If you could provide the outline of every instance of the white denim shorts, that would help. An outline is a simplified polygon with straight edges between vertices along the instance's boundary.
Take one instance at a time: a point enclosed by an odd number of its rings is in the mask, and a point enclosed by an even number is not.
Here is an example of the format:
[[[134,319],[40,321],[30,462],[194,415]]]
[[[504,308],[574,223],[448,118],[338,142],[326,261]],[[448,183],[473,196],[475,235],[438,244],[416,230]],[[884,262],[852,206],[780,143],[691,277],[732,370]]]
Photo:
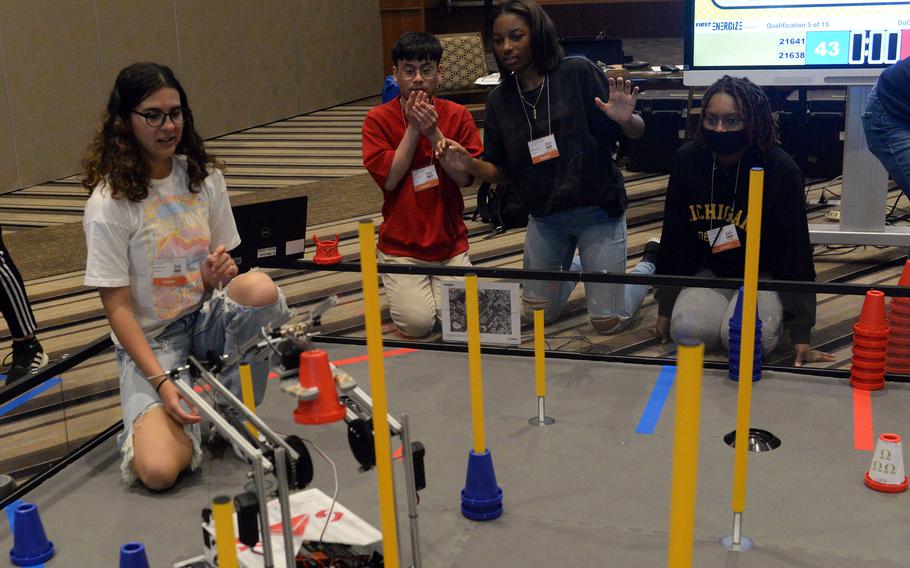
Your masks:
[[[255,307],[244,306],[230,299],[226,289],[217,291],[199,309],[172,322],[149,343],[162,368],[166,371],[185,364],[190,354],[203,359],[209,349],[218,353],[230,353],[249,339],[259,334],[262,328],[288,313],[285,297],[279,289],[279,299],[271,305]],[[132,435],[134,422],[148,411],[163,404],[153,386],[122,347],[118,346],[116,352],[119,369],[120,398],[124,429],[117,439],[121,452],[121,478],[129,484],[137,480],[131,466],[134,453]],[[250,361],[253,376],[254,394],[257,404],[261,402],[267,386],[268,361]],[[201,430],[198,424],[188,424],[183,427],[193,445],[193,454],[190,466],[194,471],[202,461]],[[221,381],[240,398],[240,383],[237,365],[221,372]]]

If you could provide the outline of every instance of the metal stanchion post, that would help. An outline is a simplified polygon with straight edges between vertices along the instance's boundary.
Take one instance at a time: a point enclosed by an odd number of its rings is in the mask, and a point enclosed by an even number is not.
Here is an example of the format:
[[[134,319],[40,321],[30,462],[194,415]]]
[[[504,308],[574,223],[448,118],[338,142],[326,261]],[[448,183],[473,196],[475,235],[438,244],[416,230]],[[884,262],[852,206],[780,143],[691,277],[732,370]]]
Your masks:
[[[556,421],[553,417],[546,416],[545,411],[546,384],[545,351],[544,310],[539,309],[534,311],[534,322],[535,338],[534,342],[535,354],[535,366],[536,392],[538,400],[538,415],[529,419],[529,424],[537,426],[553,425]]]
[[[403,413],[400,417],[401,423],[400,433],[402,442],[402,449],[407,495],[413,568],[421,568],[421,563],[419,540],[417,501],[417,493],[415,479],[413,457],[409,428],[408,415]]]
[[[287,568],[296,568],[296,555],[291,528],[292,514],[290,506],[287,470],[287,457],[285,449],[279,446],[274,449],[275,470],[276,474],[278,489],[278,497],[280,508],[282,531]]]

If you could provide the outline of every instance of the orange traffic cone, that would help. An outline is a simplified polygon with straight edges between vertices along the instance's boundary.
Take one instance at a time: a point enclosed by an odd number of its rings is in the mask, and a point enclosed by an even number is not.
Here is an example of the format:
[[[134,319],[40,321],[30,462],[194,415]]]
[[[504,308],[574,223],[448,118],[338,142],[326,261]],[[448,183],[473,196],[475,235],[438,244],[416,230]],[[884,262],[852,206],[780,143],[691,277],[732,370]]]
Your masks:
[[[857,325],[861,326],[864,333],[875,333],[887,330],[885,310],[884,295],[881,291],[873,290],[869,290],[866,295]]]
[[[322,350],[301,351],[300,357],[299,378],[300,387],[307,389],[316,387],[319,391],[319,396],[312,400],[304,401],[298,401],[298,407],[293,413],[294,420],[301,424],[322,424],[334,422],[343,419],[346,414],[345,408],[339,400],[334,378],[330,367],[327,353]]]
[[[902,492],[908,488],[908,479],[904,472],[901,439],[898,434],[882,433],[877,441],[872,461],[869,470],[865,475],[865,484],[869,487],[879,491],[893,493]]]
[[[881,291],[870,290],[866,295],[859,320],[854,326],[854,335],[853,356],[851,370],[851,385],[856,388],[867,390],[878,390],[884,388],[885,359],[888,342],[889,329],[886,323],[885,312],[884,295]]]
[[[339,263],[342,259],[338,249],[338,245],[340,241],[340,235],[336,234],[335,240],[325,241],[320,241],[314,232],[313,238],[316,248],[314,259],[315,264],[332,264]]]
[[[904,263],[904,269],[899,280],[897,282],[898,286],[906,287],[910,286],[910,260]],[[892,302],[896,300],[898,304],[910,305],[910,298],[895,298],[891,300]]]

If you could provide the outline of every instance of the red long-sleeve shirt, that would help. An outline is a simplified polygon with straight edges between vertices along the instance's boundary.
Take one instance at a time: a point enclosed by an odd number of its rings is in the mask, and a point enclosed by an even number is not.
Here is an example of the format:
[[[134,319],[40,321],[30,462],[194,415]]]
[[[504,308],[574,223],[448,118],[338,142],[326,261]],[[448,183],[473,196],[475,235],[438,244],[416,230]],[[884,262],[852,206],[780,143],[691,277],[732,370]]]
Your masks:
[[[421,136],[408,171],[394,190],[384,192],[383,221],[379,229],[378,250],[390,255],[411,257],[430,262],[441,262],[468,250],[467,230],[462,219],[464,204],[460,188],[432,158],[432,148],[426,136]],[[362,131],[363,163],[380,188],[384,187],[397,148],[404,136],[407,124],[397,96],[394,100],[370,110],[365,120]],[[482,146],[477,128],[468,110],[462,106],[447,100],[434,98],[438,127],[445,137],[456,141],[463,146],[475,157],[481,154]],[[415,193],[411,172],[435,163],[439,186]]]

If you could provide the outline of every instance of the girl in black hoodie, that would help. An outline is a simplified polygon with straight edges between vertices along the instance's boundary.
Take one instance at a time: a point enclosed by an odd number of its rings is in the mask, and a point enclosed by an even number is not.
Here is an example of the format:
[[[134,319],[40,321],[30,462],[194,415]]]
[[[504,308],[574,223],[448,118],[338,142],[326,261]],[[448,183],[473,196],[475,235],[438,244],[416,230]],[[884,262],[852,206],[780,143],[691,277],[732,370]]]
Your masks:
[[[749,169],[760,166],[765,170],[759,271],[763,279],[816,281],[808,230],[802,173],[788,154],[777,145],[777,134],[769,103],[762,90],[747,79],[725,76],[706,90],[702,105],[703,115],[695,139],[678,150],[672,160],[657,267],[657,274],[731,278],[742,278],[744,270]],[[728,346],[728,321],[733,312],[736,297],[734,289],[663,288],[658,290],[659,314],[655,332],[664,341],[685,338],[704,342],[706,347]],[[810,348],[810,330],[815,322],[815,295],[759,291],[758,311],[762,322],[762,351],[772,352],[781,337],[782,328],[788,331],[795,351],[794,365],[833,360],[833,356]]]

